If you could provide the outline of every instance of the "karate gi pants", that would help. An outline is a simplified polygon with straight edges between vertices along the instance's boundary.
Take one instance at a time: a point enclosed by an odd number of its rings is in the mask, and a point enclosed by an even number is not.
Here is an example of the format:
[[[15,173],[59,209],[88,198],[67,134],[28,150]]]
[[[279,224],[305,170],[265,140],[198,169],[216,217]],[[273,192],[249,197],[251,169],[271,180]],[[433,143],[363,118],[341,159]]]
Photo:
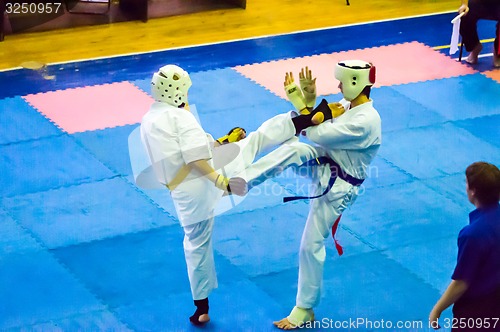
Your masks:
[[[331,189],[325,196],[311,200],[309,213],[301,240],[299,255],[299,267],[298,290],[296,301],[296,306],[303,308],[312,308],[318,305],[321,295],[325,259],[326,259],[325,241],[330,235],[333,224],[346,208],[353,203],[357,196],[359,188],[348,183],[338,177]],[[300,174],[306,173],[310,175],[312,182],[318,184],[311,196],[322,194],[327,187],[331,173],[328,165],[315,166],[306,172],[300,170],[300,165],[312,159],[326,155],[325,151],[320,147],[315,147],[292,139],[267,155],[263,157],[246,169],[245,179],[254,186],[263,182],[267,179],[276,176],[285,169],[290,167]]]
[[[183,244],[188,273],[192,295],[194,300],[198,300],[207,298],[213,289],[217,288],[217,279],[214,261],[212,238],[212,232],[215,218],[211,217],[200,222],[189,225],[183,227],[185,234]],[[225,176],[230,177],[238,175],[249,165],[254,161],[256,156],[294,137],[295,131],[289,112],[284,114],[280,114],[264,122],[256,131],[251,133],[244,139],[236,143],[240,147],[240,152],[237,158],[224,167],[224,172]]]

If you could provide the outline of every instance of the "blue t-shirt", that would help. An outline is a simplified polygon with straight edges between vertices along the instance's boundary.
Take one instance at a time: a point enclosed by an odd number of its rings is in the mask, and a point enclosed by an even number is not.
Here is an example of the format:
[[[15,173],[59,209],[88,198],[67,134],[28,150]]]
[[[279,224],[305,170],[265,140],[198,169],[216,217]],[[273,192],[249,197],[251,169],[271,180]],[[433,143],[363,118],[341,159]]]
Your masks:
[[[461,300],[479,298],[491,294],[500,287],[500,204],[490,207],[477,209],[469,214],[470,223],[461,230],[458,237],[458,253],[457,264],[451,279],[465,281],[469,286],[467,290],[461,298]]]

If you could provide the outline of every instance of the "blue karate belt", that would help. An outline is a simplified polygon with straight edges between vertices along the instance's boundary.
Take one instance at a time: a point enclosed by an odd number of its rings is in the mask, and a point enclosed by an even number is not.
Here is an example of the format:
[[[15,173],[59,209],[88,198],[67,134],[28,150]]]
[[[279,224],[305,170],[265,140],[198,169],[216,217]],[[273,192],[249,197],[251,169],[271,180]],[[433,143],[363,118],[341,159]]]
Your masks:
[[[338,177],[350,184],[354,186],[359,186],[363,183],[364,179],[359,179],[352,176],[343,171],[339,164],[332,159],[326,156],[322,156],[317,158],[309,160],[300,166],[316,166],[325,164],[329,164],[331,172],[331,176],[327,187],[322,194],[314,196],[304,196],[284,197],[283,200],[284,203],[291,201],[305,199],[315,199],[321,197],[325,195],[330,191]]]

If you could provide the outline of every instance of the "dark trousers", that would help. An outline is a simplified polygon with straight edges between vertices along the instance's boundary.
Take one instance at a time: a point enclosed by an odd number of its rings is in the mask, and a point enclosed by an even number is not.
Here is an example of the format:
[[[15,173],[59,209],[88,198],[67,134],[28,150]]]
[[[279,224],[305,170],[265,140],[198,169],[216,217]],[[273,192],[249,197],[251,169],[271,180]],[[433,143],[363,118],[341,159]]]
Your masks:
[[[500,331],[500,287],[490,295],[475,299],[459,299],[453,306],[453,320],[454,325],[451,331]],[[489,327],[485,328],[487,322],[489,322]]]
[[[460,33],[462,37],[463,44],[468,52],[472,51],[477,46],[480,41],[477,30],[477,22],[481,19],[497,21],[494,45],[495,53],[498,55],[500,21],[500,1],[496,0],[469,0],[469,11],[466,15],[462,17],[460,27]]]
[[[3,41],[4,39],[4,16],[5,6],[6,8],[5,2],[4,0],[0,0],[0,41]]]

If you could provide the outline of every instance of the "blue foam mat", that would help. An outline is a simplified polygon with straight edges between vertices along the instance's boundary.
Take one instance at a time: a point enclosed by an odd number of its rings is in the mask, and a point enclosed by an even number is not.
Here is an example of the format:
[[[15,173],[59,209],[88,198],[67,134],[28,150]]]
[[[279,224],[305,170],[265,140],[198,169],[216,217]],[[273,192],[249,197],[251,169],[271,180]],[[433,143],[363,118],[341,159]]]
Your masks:
[[[137,188],[150,199],[158,206],[166,212],[173,218],[178,221],[177,213],[172,199],[170,193],[167,189],[149,189]],[[125,177],[130,184],[136,185],[132,176]]]
[[[273,110],[275,114],[287,111],[290,107],[288,102],[275,95],[268,90],[247,78],[230,68],[211,71],[193,73],[191,77],[193,84],[189,92],[190,103],[195,104],[200,114],[210,114],[216,112],[228,110],[238,113],[234,110],[244,107],[250,108],[251,107],[257,108],[257,113],[259,113],[258,109],[263,109],[264,111],[277,101],[283,101],[288,107],[284,109]]]
[[[214,291],[209,298],[211,321],[207,326],[201,328],[192,326],[187,319],[194,311],[190,293],[171,294],[168,298],[116,308],[121,318],[137,331],[221,331],[275,331],[272,321],[277,318],[282,310],[274,300],[248,280],[239,280],[228,284],[219,284],[219,288]],[[167,313],[176,313],[171,316]]]
[[[102,304],[46,251],[38,251],[22,255],[15,254],[3,256],[0,262],[0,293],[4,300],[0,301],[0,329],[12,328],[45,322],[104,309]]]
[[[184,234],[180,226],[170,226],[145,232],[136,233],[75,246],[60,248],[54,251],[54,255],[85,283],[87,287],[111,308],[166,299],[172,295],[190,291],[182,243]],[[245,279],[244,274],[216,252],[215,258],[219,284],[225,284]],[[164,304],[166,312],[171,304],[165,300]],[[186,298],[191,302],[190,295]]]
[[[380,252],[372,252],[345,259],[341,259],[325,264],[324,293],[321,303],[317,310],[318,317],[325,317],[337,320],[346,320],[360,318],[373,321],[420,321],[426,328],[430,310],[439,297],[439,292],[410,271]],[[357,328],[362,331],[384,330],[380,328],[371,328],[367,325],[361,325]],[[392,331],[411,330],[392,328]],[[420,331],[425,329],[414,329]]]
[[[320,303],[315,310],[316,318],[318,322],[314,330],[357,331],[377,331],[382,329],[373,327],[373,324],[380,324],[382,320],[394,322],[406,320],[413,320],[418,321],[422,324],[427,324],[428,311],[439,293],[429,285],[398,263],[379,252],[371,252],[353,256],[348,258],[343,257],[326,260],[322,295]],[[273,274],[261,276],[251,279],[286,309],[274,319],[279,319],[287,315],[295,303],[295,296],[297,289],[297,269],[291,269]],[[358,324],[345,327],[346,322],[354,321]],[[423,306],[413,306],[415,300],[420,302]],[[388,329],[392,331],[403,329]],[[420,331],[426,329],[414,329]]]
[[[15,98],[0,99],[0,130],[0,145],[4,144],[35,139],[49,136],[60,135],[62,134],[61,130],[39,113],[23,99],[20,97],[13,97]]]
[[[479,73],[474,74],[412,84],[401,85],[392,87],[394,90],[423,105],[427,108],[443,116],[449,120],[460,120],[490,115],[500,114],[500,98],[485,98],[480,96],[500,96],[500,84],[493,80]]]
[[[118,174],[123,175],[128,175],[132,174],[129,156],[128,139],[130,133],[140,124],[129,125],[93,131],[88,131],[80,133],[76,133],[72,135],[75,139],[108,167]]]
[[[500,139],[500,111],[496,115],[481,117],[482,118],[469,119],[461,121],[454,122],[454,124],[460,127],[465,129],[471,133],[475,136],[493,145],[498,146]]]
[[[390,163],[386,160],[377,155],[370,165],[368,169],[368,176],[364,182],[363,181],[362,187],[367,189],[386,186],[397,184],[412,182],[415,178],[398,167]]]
[[[296,266],[298,262],[298,250],[303,227],[305,223],[309,208],[306,203],[300,201],[288,203],[284,206],[279,206],[247,212],[239,215],[219,216],[218,221],[219,227],[214,230],[214,245],[220,253],[228,258],[231,263],[237,266],[248,275],[252,276],[274,272]]]
[[[0,146],[0,165],[3,173],[0,179],[0,195],[4,197],[42,191],[111,177],[115,175],[98,160],[75,143],[68,135],[14,144],[4,146]]]
[[[130,82],[144,92],[151,96],[151,86],[152,72],[150,76],[149,74],[146,78],[142,79],[139,79],[130,81]]]
[[[15,253],[19,254],[22,253],[26,253],[43,250],[45,249],[24,229],[11,218],[4,210],[0,209],[0,234],[3,234],[0,238],[0,261],[5,256]]]
[[[75,246],[60,248],[54,251],[54,255],[62,262],[111,308],[151,299],[162,298],[189,288],[182,244],[184,234],[179,226],[172,226],[166,228],[131,234]]]
[[[278,317],[275,317],[277,320],[287,316],[295,304],[297,291],[298,271],[298,264],[295,265],[277,272],[266,274],[258,275],[249,279],[254,283],[278,303],[284,309]]]
[[[81,243],[133,232],[141,231],[176,223],[173,219],[121,178],[113,179],[74,186],[50,191],[4,199],[4,206],[18,222],[28,229],[49,248],[53,248]]]
[[[69,318],[53,319],[47,322],[24,326],[19,326],[13,329],[12,332],[17,331],[38,331],[42,332],[53,331],[117,331],[124,332],[133,331],[124,324],[125,323],[120,322],[114,314],[106,310],[101,310],[97,311],[93,311],[68,317]]]
[[[391,87],[372,88],[371,98],[375,101],[372,103],[379,113],[382,120],[382,127],[383,133],[399,130],[435,124],[442,123],[448,121],[445,117],[437,112],[402,94],[396,89]]]
[[[467,196],[466,189],[465,190],[466,185],[465,170],[463,172],[453,175],[442,177],[423,180],[422,183],[437,192],[441,195],[449,199],[462,206],[466,209],[473,209],[474,207],[469,201]]]
[[[457,234],[452,236],[431,240],[417,244],[411,245],[385,250],[384,254],[388,257],[396,261],[417,276],[440,292],[444,292],[446,288],[451,281],[451,276],[455,267],[457,252]],[[459,223],[458,219],[456,222]]]
[[[387,133],[383,144],[380,150],[379,155],[407,172],[420,179],[426,179],[459,173],[463,173],[467,166],[476,161],[483,160],[500,165],[500,148],[478,138],[467,131],[450,123],[426,127],[416,128],[409,130]],[[447,156],[442,158],[436,157],[438,155]]]
[[[418,181],[373,189],[366,195],[359,196],[353,206],[344,213],[342,222],[344,226],[363,237],[367,242],[380,249],[385,249],[405,245],[421,243],[427,241],[457,234],[466,221],[468,212],[467,208],[448,199]]]

